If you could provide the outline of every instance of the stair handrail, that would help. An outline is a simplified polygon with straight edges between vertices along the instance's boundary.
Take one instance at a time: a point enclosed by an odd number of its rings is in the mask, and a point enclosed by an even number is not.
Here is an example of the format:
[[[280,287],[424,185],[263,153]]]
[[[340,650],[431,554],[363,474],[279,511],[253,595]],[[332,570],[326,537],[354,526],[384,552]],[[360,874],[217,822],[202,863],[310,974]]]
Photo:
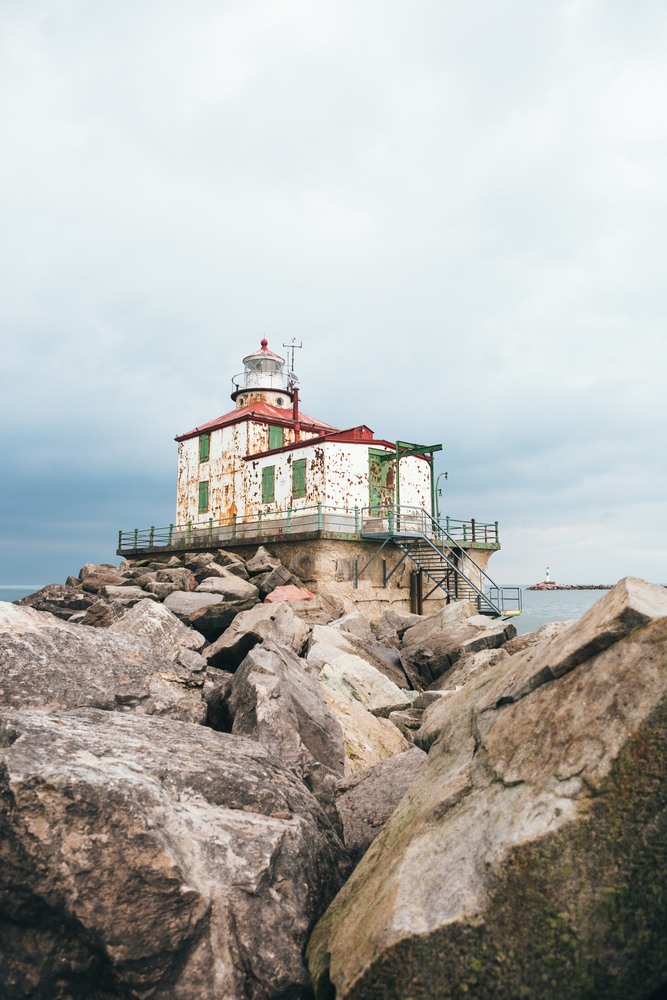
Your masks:
[[[390,504],[384,505],[374,505],[362,509],[362,531],[363,529],[363,511],[386,511],[392,524],[392,534],[420,534],[429,541],[428,522],[436,529],[432,531],[436,538],[440,535],[446,537],[451,543],[451,548],[462,549],[461,543],[455,540],[443,526],[422,507]],[[421,518],[422,532],[416,531],[402,532],[393,526],[399,526],[403,518],[402,511],[414,511]],[[466,549],[464,557],[473,564],[492,587],[502,594],[502,590]],[[480,596],[494,608],[493,603],[486,594],[483,594],[468,580]],[[461,573],[464,579],[468,579],[465,574]],[[443,545],[443,558],[445,558],[444,553],[444,542]],[[388,514],[391,509],[392,515]],[[373,516],[377,518],[377,513]]]

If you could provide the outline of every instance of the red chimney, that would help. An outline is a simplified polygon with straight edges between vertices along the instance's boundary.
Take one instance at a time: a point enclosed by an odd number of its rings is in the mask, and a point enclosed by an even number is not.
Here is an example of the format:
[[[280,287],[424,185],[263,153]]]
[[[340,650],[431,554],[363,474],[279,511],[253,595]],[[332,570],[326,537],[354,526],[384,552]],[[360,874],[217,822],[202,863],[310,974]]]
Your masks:
[[[298,399],[298,389],[296,386],[293,391],[294,392],[293,399],[293,409],[292,418],[295,422],[299,420]]]

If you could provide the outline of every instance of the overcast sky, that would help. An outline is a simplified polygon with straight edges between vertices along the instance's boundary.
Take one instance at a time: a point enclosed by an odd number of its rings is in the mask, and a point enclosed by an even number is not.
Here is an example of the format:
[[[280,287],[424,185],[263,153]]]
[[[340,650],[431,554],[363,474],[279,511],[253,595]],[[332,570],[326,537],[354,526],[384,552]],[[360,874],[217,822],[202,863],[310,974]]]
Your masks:
[[[448,470],[441,508],[453,517],[500,521],[502,549],[488,567],[500,583],[539,581],[547,564],[557,582],[611,582],[628,573],[667,583],[665,403],[667,286],[667,7],[663,0],[409,0],[118,0],[0,0],[0,247],[2,354],[2,483],[0,584],[60,582],[85,561],[113,561],[118,529],[167,524],[175,518],[176,435],[232,409],[230,379],[264,334],[274,350],[293,337],[304,343],[297,364],[304,411],[342,428],[365,422],[381,437],[444,444],[437,471]]]

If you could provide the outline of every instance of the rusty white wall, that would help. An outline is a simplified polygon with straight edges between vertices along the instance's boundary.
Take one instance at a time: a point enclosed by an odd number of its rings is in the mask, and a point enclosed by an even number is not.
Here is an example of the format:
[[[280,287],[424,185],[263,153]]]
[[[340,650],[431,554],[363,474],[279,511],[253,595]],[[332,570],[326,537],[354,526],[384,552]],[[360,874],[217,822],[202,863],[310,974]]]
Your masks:
[[[331,441],[324,444],[326,476],[324,501],[328,505],[339,507],[367,507],[370,501],[369,492],[369,448],[384,450],[371,442],[355,443],[344,443]],[[422,507],[430,513],[431,504],[430,493],[430,470],[428,462],[415,456],[401,459],[400,466],[401,480],[400,484],[401,504]]]
[[[199,463],[199,436],[179,443],[178,459],[176,524],[215,520],[235,516],[255,515],[260,508],[269,510],[290,504],[261,505],[261,468],[258,489],[256,469],[248,470],[257,463],[246,463],[243,457],[267,451],[269,446],[269,426],[249,419],[211,432],[209,462]],[[279,476],[276,468],[276,497],[285,495],[286,488],[291,492],[291,457],[288,477],[285,469]],[[199,482],[209,481],[209,511],[200,515],[198,511]],[[277,465],[282,469],[290,453],[266,457],[261,465]],[[294,442],[295,432],[293,428],[284,428],[283,438],[285,446]],[[313,432],[301,431],[301,439],[310,439],[318,435]],[[279,487],[278,479],[289,479],[289,486],[281,482]],[[306,457],[299,451],[297,457]]]

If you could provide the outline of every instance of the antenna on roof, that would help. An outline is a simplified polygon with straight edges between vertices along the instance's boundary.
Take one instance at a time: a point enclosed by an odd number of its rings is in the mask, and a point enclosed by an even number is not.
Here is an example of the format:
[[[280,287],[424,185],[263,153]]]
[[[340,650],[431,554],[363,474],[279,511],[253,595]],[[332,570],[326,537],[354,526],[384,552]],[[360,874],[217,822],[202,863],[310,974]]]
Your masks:
[[[302,343],[296,344],[296,339],[294,336],[291,343],[283,343],[282,346],[288,348],[288,358],[290,349],[291,351],[291,362],[289,374],[291,383],[298,381],[294,371],[295,365],[295,349],[300,349],[303,345]]]

